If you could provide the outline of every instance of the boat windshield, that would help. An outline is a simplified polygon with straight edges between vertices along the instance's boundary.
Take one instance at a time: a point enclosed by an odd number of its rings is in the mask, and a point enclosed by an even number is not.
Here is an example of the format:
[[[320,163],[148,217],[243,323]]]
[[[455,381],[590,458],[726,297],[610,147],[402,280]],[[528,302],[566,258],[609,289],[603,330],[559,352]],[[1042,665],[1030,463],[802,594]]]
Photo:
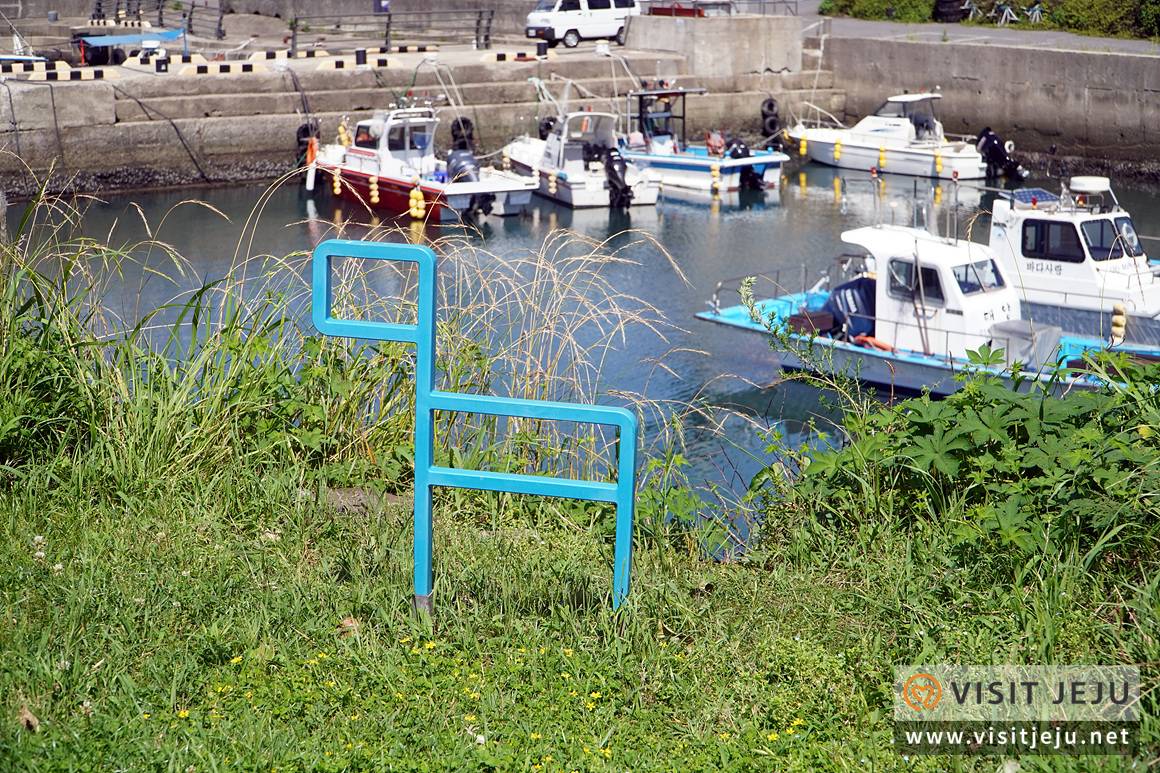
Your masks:
[[[1113,219],[1102,218],[1084,222],[1081,227],[1094,260],[1099,261],[1122,258],[1126,255],[1130,257],[1138,257],[1144,254],[1140,241],[1130,217],[1122,216]]]
[[[552,11],[554,8],[558,0],[539,0],[535,6],[534,11]]]
[[[888,101],[879,107],[874,113],[875,116],[886,117],[904,117],[906,112],[904,103]]]
[[[1005,284],[993,260],[988,259],[953,267],[952,273],[962,293],[968,295],[1003,287]]]

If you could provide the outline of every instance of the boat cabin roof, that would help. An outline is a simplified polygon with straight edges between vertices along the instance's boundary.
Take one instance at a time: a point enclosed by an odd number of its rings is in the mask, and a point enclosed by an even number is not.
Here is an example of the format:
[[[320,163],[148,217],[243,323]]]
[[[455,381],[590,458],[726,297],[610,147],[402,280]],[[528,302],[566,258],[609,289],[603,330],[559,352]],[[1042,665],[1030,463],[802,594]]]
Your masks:
[[[919,228],[896,226],[867,226],[843,232],[842,241],[862,247],[878,260],[900,257],[913,259],[917,250],[921,262],[929,266],[942,265],[953,267],[993,257],[992,253],[985,245],[965,240],[948,240]]]
[[[557,128],[567,142],[590,142],[594,140],[613,141],[611,146],[615,145],[615,129],[618,118],[612,113],[584,111],[568,114],[563,122]]]
[[[887,99],[887,103],[912,103],[930,99],[942,99],[942,94],[938,92],[922,92],[918,93],[909,93],[892,96]]]

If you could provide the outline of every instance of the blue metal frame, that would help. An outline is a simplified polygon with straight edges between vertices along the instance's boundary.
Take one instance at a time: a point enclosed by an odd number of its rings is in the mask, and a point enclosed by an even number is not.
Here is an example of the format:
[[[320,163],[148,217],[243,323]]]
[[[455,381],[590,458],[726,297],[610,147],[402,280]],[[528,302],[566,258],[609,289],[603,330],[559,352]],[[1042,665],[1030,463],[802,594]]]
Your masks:
[[[331,240],[319,244],[313,255],[313,325],[324,335],[408,343],[416,345],[416,392],[414,514],[414,606],[432,611],[433,574],[432,563],[432,487],[441,486],[564,497],[614,503],[617,509],[613,575],[613,605],[617,609],[629,594],[635,497],[637,422],[635,415],[623,408],[452,393],[435,390],[436,314],[436,257],[429,248],[419,245]],[[449,468],[434,465],[434,412],[438,410],[605,425],[619,428],[617,483],[612,483]],[[418,264],[419,273],[417,321],[415,325],[338,319],[332,317],[333,289],[332,259],[338,257],[383,260]]]

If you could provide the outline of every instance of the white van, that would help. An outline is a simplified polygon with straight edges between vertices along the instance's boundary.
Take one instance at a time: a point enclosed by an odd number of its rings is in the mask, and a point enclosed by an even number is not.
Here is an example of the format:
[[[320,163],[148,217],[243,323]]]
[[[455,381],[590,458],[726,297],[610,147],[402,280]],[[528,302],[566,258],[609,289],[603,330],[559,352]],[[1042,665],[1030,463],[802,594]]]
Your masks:
[[[625,42],[626,18],[631,15],[640,15],[639,0],[538,0],[536,7],[526,18],[526,37],[545,40],[553,48],[560,40],[569,48],[577,46],[581,39],[604,38],[614,40],[622,46]]]

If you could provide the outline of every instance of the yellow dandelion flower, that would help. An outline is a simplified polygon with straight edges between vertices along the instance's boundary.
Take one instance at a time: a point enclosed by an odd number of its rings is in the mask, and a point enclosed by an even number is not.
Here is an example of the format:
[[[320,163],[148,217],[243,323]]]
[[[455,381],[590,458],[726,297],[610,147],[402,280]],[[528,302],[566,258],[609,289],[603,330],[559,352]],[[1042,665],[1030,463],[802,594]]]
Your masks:
[[[185,718],[189,717],[190,712],[187,710],[181,710],[177,712],[177,716],[180,718]]]
[[[603,755],[607,758],[611,758],[611,754],[610,750],[605,748],[600,750]]]
[[[590,693],[590,697],[596,699],[600,698],[602,693],[598,691],[594,691]]]
[[[538,764],[533,764],[532,769],[536,771],[538,771],[542,769],[542,764],[536,763]]]
[[[539,651],[540,654],[545,654],[546,652],[546,648],[542,647],[541,647]]]
[[[333,687],[336,685],[335,681],[331,680],[330,679],[327,683],[327,686]]]
[[[804,721],[800,718],[795,718],[791,724],[791,726],[797,726],[803,724]]]
[[[542,761],[545,763],[549,763],[549,762],[553,761],[553,757],[550,755],[546,755],[548,756],[543,757]]]
[[[400,642],[401,643],[405,644],[410,642],[412,640],[408,637],[401,639]]]
[[[426,650],[430,650],[435,648],[436,644],[433,642],[428,642],[424,645]]]
[[[318,654],[317,652],[317,657],[321,659],[325,659],[329,657],[328,656],[325,652],[319,652]]]
[[[356,720],[360,718],[360,713],[356,713],[349,716],[351,720]]]
[[[404,697],[405,696],[401,693],[397,692],[396,691],[395,696],[398,699],[403,699]]]
[[[590,701],[586,704],[586,707],[590,710],[594,709],[596,705],[594,702]]]
[[[468,679],[475,679],[478,677],[478,673],[472,672],[468,674]]]
[[[519,647],[517,651],[521,653],[525,653],[526,655],[527,650],[523,647]]]
[[[775,741],[779,739],[779,734],[775,732],[767,734],[766,738],[770,741]]]
[[[238,663],[242,661],[242,656],[237,656],[233,658],[232,658],[230,662],[234,664]]]
[[[469,697],[476,699],[480,698],[480,693],[476,692],[472,692]]]
[[[564,679],[567,680],[571,678],[570,674],[567,672],[560,672],[560,676]]]
[[[318,660],[313,658],[312,658],[307,661],[308,664],[314,665],[318,664]]]
[[[464,716],[465,720],[470,722],[476,720],[476,715],[472,714],[469,714]]]
[[[727,732],[723,732],[718,735],[722,739],[728,739],[731,735]]]
[[[667,647],[669,643],[661,641],[659,644],[660,647]]]
[[[149,713],[145,713],[142,715],[144,719],[149,719],[151,716],[151,714]]]
[[[535,739],[539,739],[542,737],[540,733],[536,733],[534,732],[530,734],[530,738]]]
[[[565,648],[564,651],[565,656],[570,658],[573,654],[573,649],[571,648]]]
[[[247,691],[244,693],[244,697],[248,698],[252,698],[253,696],[253,692],[251,691]]]
[[[570,695],[574,697],[578,695],[579,694],[578,691],[574,690],[572,690],[571,692],[570,690]]]

